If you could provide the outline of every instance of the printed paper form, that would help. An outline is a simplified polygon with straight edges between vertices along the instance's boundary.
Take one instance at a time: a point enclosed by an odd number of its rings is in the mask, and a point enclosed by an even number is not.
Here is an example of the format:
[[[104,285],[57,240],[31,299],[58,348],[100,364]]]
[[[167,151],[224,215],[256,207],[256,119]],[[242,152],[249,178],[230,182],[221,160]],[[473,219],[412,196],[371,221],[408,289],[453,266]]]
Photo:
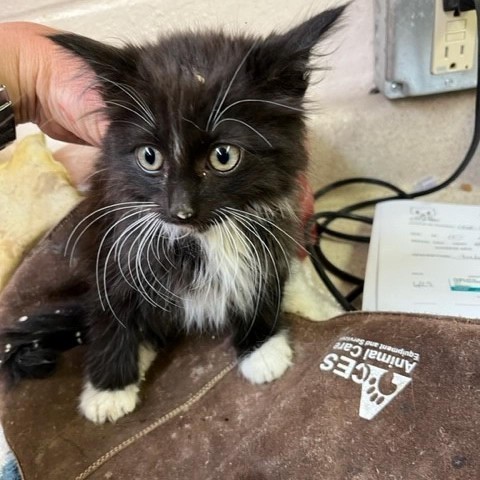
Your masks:
[[[471,206],[399,200],[379,204],[376,208],[366,272],[363,306],[363,310],[375,310],[398,311],[439,314],[461,316],[480,319],[480,206]]]

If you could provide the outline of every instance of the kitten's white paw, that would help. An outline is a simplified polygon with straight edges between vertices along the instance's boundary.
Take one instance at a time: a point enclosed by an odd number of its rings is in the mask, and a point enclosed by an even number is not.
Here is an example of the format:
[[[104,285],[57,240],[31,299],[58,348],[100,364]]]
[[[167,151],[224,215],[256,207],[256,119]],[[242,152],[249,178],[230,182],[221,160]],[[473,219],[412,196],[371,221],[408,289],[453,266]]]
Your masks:
[[[86,418],[97,424],[101,424],[107,421],[114,422],[123,416],[133,411],[138,401],[138,396],[139,388],[137,384],[131,384],[121,390],[98,390],[89,382],[87,382],[80,398],[80,410]]]
[[[288,341],[286,332],[281,332],[272,337],[262,345],[251,353],[240,362],[239,368],[244,377],[254,384],[259,384],[272,381],[280,377],[292,363],[293,353]]]

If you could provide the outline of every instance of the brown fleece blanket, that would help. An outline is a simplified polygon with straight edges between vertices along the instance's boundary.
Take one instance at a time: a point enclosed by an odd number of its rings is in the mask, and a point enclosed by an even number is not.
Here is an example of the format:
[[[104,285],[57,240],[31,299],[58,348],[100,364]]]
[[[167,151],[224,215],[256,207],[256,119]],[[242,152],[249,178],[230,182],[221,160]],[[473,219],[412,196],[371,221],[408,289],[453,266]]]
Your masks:
[[[343,315],[321,324],[291,316],[295,363],[281,379],[264,386],[249,385],[237,372],[228,338],[189,338],[158,359],[148,374],[143,390],[143,401],[135,412],[113,424],[95,426],[77,413],[77,403],[82,383],[82,346],[68,353],[56,374],[47,380],[27,381],[3,395],[3,424],[8,441],[17,456],[25,479],[58,480],[80,479],[243,480],[376,480],[443,480],[480,478],[480,323],[453,318],[392,313],[359,313]],[[47,290],[56,287],[58,300],[82,287],[68,273],[62,247],[70,220],[66,220],[27,257],[0,298],[0,320],[5,325],[41,307]]]

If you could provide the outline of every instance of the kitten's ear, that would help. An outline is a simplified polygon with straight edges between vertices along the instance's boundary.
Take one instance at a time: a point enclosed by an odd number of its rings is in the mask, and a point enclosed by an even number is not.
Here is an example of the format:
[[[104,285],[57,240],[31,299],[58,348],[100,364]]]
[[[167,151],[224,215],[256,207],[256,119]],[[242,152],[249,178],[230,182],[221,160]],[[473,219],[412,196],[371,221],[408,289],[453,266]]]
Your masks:
[[[101,85],[104,94],[112,90],[113,82],[120,82],[127,76],[134,74],[136,70],[136,64],[135,60],[134,49],[130,48],[119,48],[99,42],[89,38],[70,33],[48,36],[52,41],[67,51],[84,60],[94,71]]]
[[[348,4],[322,12],[294,28],[284,34],[267,37],[263,43],[259,45],[257,51],[252,55],[256,76],[270,88],[279,88],[286,93],[295,96],[303,96],[308,85],[308,75],[311,69],[309,63],[313,48],[335,24],[341,16]]]

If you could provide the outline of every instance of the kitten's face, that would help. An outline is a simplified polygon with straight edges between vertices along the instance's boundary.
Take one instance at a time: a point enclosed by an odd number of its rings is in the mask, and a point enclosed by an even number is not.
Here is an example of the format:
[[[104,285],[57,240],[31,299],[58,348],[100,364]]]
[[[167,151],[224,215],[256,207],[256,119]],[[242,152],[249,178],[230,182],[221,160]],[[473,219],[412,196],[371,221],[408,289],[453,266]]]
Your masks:
[[[111,123],[105,142],[104,164],[109,170],[108,176],[115,185],[128,185],[128,194],[123,187],[118,193],[118,201],[143,200],[155,202],[164,220],[170,223],[203,226],[218,218],[222,208],[231,207],[243,209],[248,204],[260,202],[269,204],[292,193],[298,172],[306,167],[306,155],[303,144],[304,130],[300,98],[287,97],[280,91],[268,90],[254,74],[253,42],[239,42],[222,36],[198,38],[194,46],[187,44],[188,37],[175,38],[137,53],[137,74],[129,79],[128,90],[122,84],[118,84],[117,99],[107,101]]]
[[[56,42],[86,59],[96,72],[111,124],[105,138],[99,169],[105,169],[97,178],[98,191],[107,192],[109,204],[136,201],[152,202],[165,222],[203,228],[221,217],[227,207],[242,209],[255,205],[270,206],[294,194],[299,173],[305,169],[307,157],[304,145],[303,97],[308,83],[308,63],[311,49],[342,11],[338,9],[321,14],[284,35],[272,35],[264,39],[233,37],[219,33],[177,35],[144,47],[129,46],[120,50],[72,35],[61,35],[53,38]]]

